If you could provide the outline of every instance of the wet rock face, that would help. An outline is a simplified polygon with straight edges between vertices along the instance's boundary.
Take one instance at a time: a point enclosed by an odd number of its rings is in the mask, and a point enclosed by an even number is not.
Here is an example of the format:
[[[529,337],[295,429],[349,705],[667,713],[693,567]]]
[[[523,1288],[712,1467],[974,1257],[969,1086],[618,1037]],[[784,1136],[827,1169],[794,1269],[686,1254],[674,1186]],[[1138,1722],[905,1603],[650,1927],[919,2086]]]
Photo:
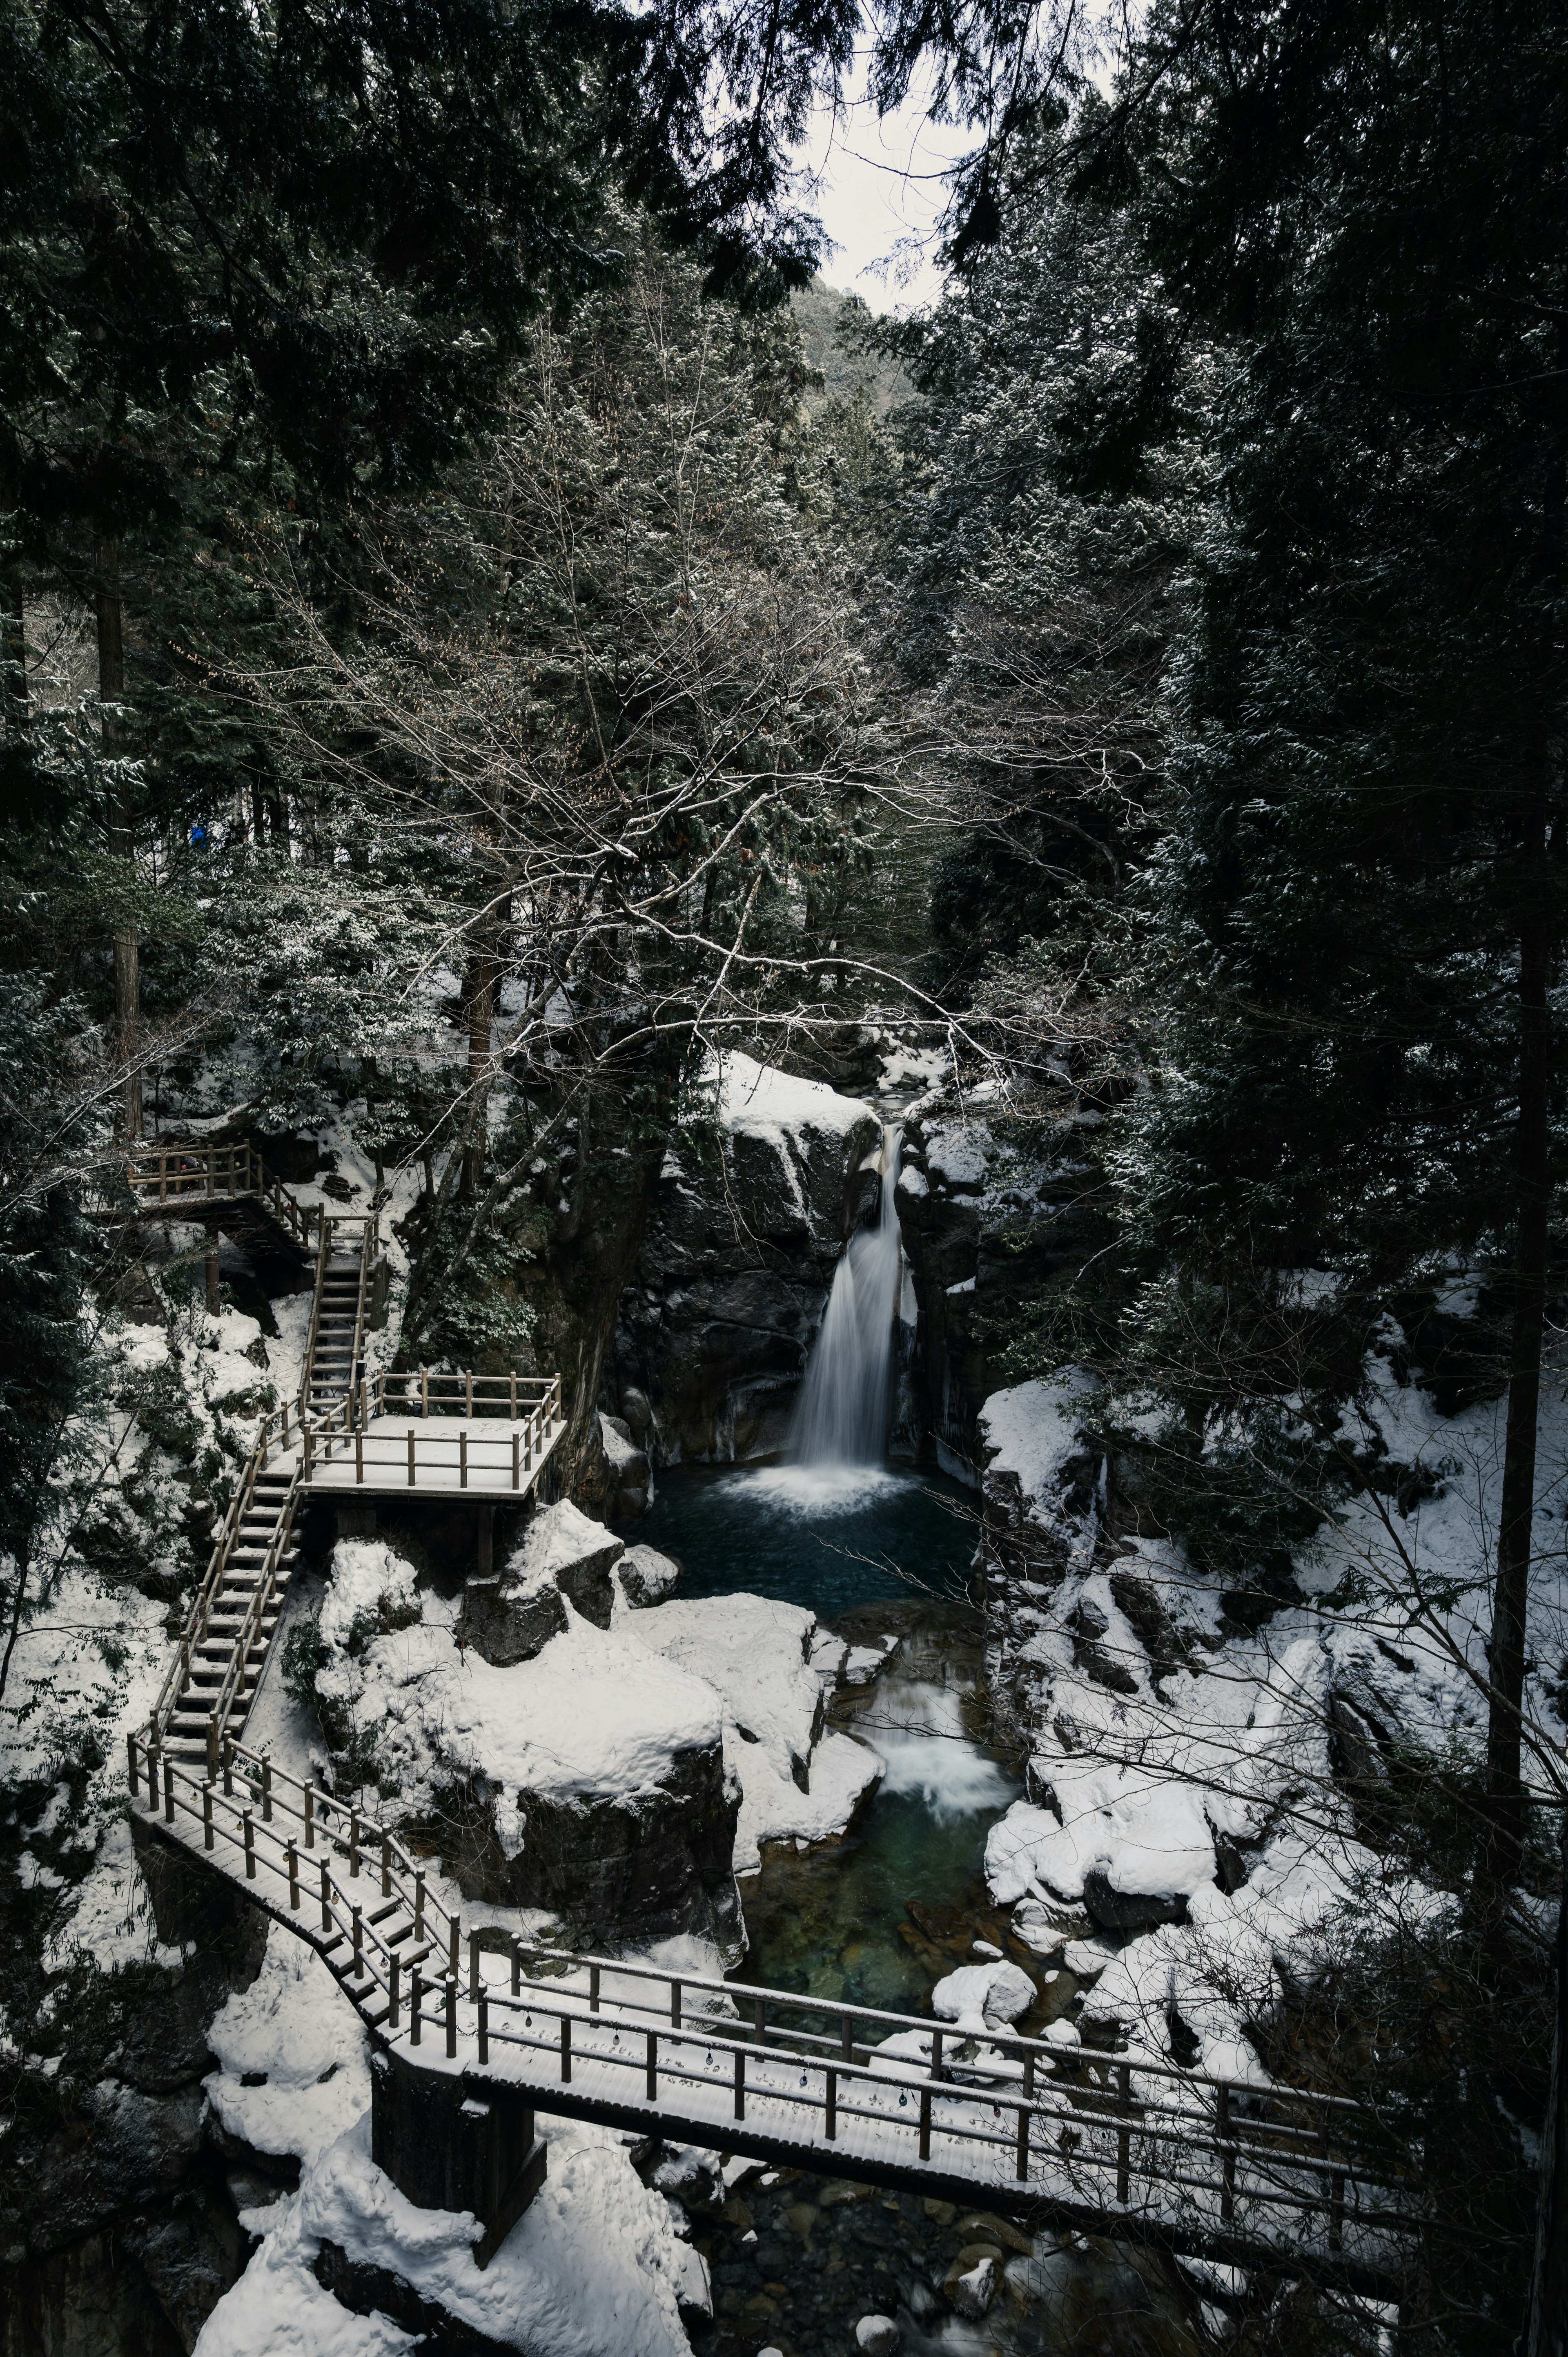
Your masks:
[[[860,1166],[881,1141],[875,1114],[833,1100],[842,1110],[832,1124],[805,1115],[794,1125],[738,1126],[724,1134],[717,1157],[706,1166],[687,1147],[665,1157],[630,1285],[622,1298],[614,1351],[617,1399],[635,1445],[650,1447],[656,1461],[741,1459],[781,1447],[799,1383],[845,1237],[875,1200],[875,1178]]]
[[[568,1501],[541,1508],[525,1528],[521,1539],[499,1576],[471,1579],[465,1587],[461,1635],[486,1660],[501,1668],[532,1660],[566,1626],[565,1599],[596,1628],[609,1627],[615,1599],[611,1574],[624,1553],[623,1542]]]
[[[1084,1902],[1098,1924],[1108,1931],[1128,1933],[1153,1929],[1163,1924],[1187,1921],[1188,1910],[1186,1895],[1121,1891],[1112,1886],[1106,1873],[1096,1867],[1084,1877]]]
[[[242,2273],[247,2250],[211,2135],[202,2076],[214,2066],[207,2031],[227,1995],[253,1979],[264,1948],[265,1921],[233,1890],[161,1843],[137,1816],[132,1827],[162,1942],[196,1942],[196,1952],[177,1970],[142,1964],[80,1982],[58,2018],[65,2035],[56,2074],[15,2097],[10,2133],[0,2154],[0,2261],[6,2288],[0,2303],[0,2357],[186,2357],[216,2302]]]
[[[897,1208],[918,1309],[912,1378],[911,1436],[917,1454],[962,1479],[977,1480],[982,1458],[976,1418],[1004,1377],[991,1359],[985,1335],[1011,1330],[1011,1311],[1020,1294],[1040,1289],[1058,1271],[1078,1265],[1102,1241],[1094,1202],[1097,1174],[1088,1163],[1036,1168],[995,1139],[983,1121],[964,1119],[951,1107],[915,1114],[906,1125]]]

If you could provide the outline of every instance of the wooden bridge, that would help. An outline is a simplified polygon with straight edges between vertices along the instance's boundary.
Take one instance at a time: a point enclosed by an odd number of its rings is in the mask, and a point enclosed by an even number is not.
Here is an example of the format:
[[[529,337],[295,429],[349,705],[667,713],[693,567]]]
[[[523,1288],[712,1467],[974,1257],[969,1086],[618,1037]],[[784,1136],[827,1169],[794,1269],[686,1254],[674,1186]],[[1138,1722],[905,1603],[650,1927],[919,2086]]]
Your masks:
[[[364,1344],[381,1256],[379,1211],[341,1212],[297,1206],[251,1146],[200,1145],[141,1150],[123,1166],[132,1195],[145,1207],[194,1206],[237,1199],[254,1200],[277,1219],[296,1243],[316,1245],[314,1289],[298,1400],[265,1416],[223,1523],[149,1723],[147,1738],[171,1758],[202,1761],[214,1772],[223,1741],[241,1733],[262,1676],[298,1555],[295,1525],[303,1501],[311,1494],[468,1496],[520,1503],[534,1490],[564,1430],[559,1377],[487,1377],[466,1372],[365,1373]]]
[[[410,2090],[435,2082],[452,2134],[505,2137],[507,2166],[488,2149],[435,2173],[450,2206],[473,2208],[486,2229],[476,2254],[484,2266],[543,2178],[532,2115],[539,2110],[1025,2215],[1036,2223],[1125,2238],[1240,2267],[1309,2276],[1382,2298],[1397,2298],[1414,2217],[1412,2189],[1371,2120],[1351,2101],[1313,2092],[1227,2081],[1145,2054],[1110,2055],[1002,2033],[977,2040],[908,2016],[521,1943],[492,1929],[467,1932],[429,1888],[425,1867],[375,1819],[228,1739],[216,1772],[199,1774],[148,1738],[129,1738],[129,1778],[149,1831],[226,1876],[317,1950],[356,2006],[374,2047],[372,2154],[414,2200],[432,2200],[431,2104],[409,2149]]]

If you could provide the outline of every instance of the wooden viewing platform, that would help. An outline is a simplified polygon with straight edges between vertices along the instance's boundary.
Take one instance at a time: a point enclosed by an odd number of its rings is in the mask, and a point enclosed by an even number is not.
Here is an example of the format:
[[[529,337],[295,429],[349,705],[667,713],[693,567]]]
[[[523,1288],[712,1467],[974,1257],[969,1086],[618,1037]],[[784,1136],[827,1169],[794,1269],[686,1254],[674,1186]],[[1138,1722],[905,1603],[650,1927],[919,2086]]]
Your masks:
[[[467,1932],[428,1888],[425,1867],[375,1819],[229,1741],[214,1771],[202,1775],[133,1736],[128,1776],[149,1830],[227,1878],[317,1950],[356,2006],[374,2046],[372,2152],[397,2179],[399,2152],[389,2107],[412,2077],[443,2082],[468,2113],[511,2098],[528,2124],[510,2183],[495,2185],[477,2256],[482,2266],[543,2176],[532,2118],[536,2109],[1022,2214],[1041,2224],[1125,2238],[1228,2265],[1303,2276],[1397,2299],[1416,2207],[1376,2122],[1353,2101],[1308,2090],[1222,2080],[1146,2053],[1111,2054],[998,2032],[975,2040],[942,2025],[852,2005],[524,1943],[491,1929]]]
[[[560,1377],[494,1377],[421,1372],[417,1374],[384,1374],[365,1379],[328,1415],[295,1426],[300,1484],[312,1494],[407,1495],[410,1491],[515,1501],[532,1491],[564,1432]]]

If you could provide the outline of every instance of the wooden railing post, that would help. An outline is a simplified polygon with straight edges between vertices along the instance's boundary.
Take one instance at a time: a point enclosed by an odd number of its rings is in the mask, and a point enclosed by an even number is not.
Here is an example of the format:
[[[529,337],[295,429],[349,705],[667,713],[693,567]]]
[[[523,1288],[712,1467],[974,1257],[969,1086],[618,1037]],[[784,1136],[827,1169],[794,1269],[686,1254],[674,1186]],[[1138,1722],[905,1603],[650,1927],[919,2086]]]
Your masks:
[[[134,1799],[139,1793],[139,1781],[136,1740],[134,1731],[127,1734],[127,1761],[130,1795]]]
[[[172,1824],[175,1821],[174,1778],[174,1763],[166,1754],[163,1763],[163,1782],[166,1821]]]
[[[449,1976],[446,1982],[445,2001],[446,2023],[446,2049],[448,2059],[455,2059],[456,2051],[456,2020],[457,1982],[456,1976]]]
[[[560,2025],[561,2052],[561,2079],[564,2085],[571,2083],[572,2074],[571,2016],[563,2014]]]
[[[1127,2124],[1131,2115],[1131,2067],[1123,2062],[1118,2069],[1118,2109],[1123,2124],[1119,2127],[1117,2148],[1117,2201],[1125,2208],[1130,2199],[1130,2127]]]
[[[658,2071],[657,2066],[658,2046],[658,2037],[655,2031],[650,2029],[647,2032],[646,2080],[647,2100],[651,2104],[656,2104],[658,2094]]]
[[[466,1489],[467,1485],[467,1457],[468,1437],[466,1427],[459,1434],[459,1470],[460,1487]]]
[[[478,2061],[482,2066],[489,2066],[488,1992],[481,1987],[477,1996],[477,2029]]]
[[[253,1812],[248,1807],[242,1813],[242,1829],[246,1878],[252,1881],[255,1878]]]
[[[1219,2084],[1215,2093],[1216,2137],[1221,2168],[1220,2214],[1222,2222],[1229,2222],[1232,2220],[1234,2204],[1235,2157],[1231,2140],[1231,2127],[1230,2105],[1230,2090],[1228,2084]]]
[[[421,2043],[422,2018],[422,2005],[424,1991],[424,1983],[420,1967],[416,1963],[412,1969],[410,1999],[410,2044],[416,2047]]]
[[[286,1846],[286,1857],[291,1910],[297,1910],[300,1904],[298,1854],[295,1840],[291,1837]]]
[[[323,1857],[320,1866],[320,1899],[323,1932],[328,1932],[332,1928],[330,1872],[328,1859]]]
[[[213,1810],[213,1781],[209,1779],[203,1787],[203,1842],[205,1850],[211,1851],[215,1846]]]
[[[415,1487],[415,1453],[416,1446],[414,1427],[411,1424],[407,1432],[407,1476],[408,1487]]]
[[[836,2120],[838,2072],[835,2068],[828,2067],[825,2076],[825,2134],[828,2141],[834,2141],[836,2137]]]

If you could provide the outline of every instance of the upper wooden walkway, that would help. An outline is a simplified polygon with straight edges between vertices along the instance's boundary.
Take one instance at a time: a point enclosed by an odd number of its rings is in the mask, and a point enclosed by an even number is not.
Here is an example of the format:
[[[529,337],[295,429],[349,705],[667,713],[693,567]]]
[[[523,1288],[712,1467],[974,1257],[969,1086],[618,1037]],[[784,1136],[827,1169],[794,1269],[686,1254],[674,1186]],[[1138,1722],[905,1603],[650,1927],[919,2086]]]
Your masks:
[[[521,1502],[533,1491],[564,1432],[560,1377],[487,1377],[466,1372],[366,1375],[363,1352],[381,1253],[379,1209],[351,1213],[297,1205],[249,1146],[164,1145],[136,1152],[124,1165],[132,1194],[145,1205],[192,1207],[239,1199],[253,1200],[281,1222],[295,1243],[316,1247],[315,1284],[298,1396],[263,1418],[254,1449],[244,1466],[149,1722],[146,1737],[170,1755],[215,1766],[222,1741],[242,1732],[263,1674],[298,1554],[295,1524],[304,1499],[312,1494],[469,1496]]]
[[[459,2080],[478,2096],[510,2089],[532,2108],[1023,2214],[1043,2224],[1127,2238],[1233,2266],[1314,2276],[1381,2298],[1398,2298],[1414,2206],[1374,2122],[1350,2101],[1313,2092],[1227,2081],[1145,2054],[1109,2055],[1004,2033],[975,2040],[929,2022],[842,2003],[532,1945],[464,1926],[428,1887],[425,1867],[371,1815],[280,1770],[266,1757],[229,1742],[217,1772],[202,1775],[133,1736],[128,1776],[152,1831],[237,1881],[249,1898],[314,1946],[354,2003],[375,2045],[410,2070]]]

